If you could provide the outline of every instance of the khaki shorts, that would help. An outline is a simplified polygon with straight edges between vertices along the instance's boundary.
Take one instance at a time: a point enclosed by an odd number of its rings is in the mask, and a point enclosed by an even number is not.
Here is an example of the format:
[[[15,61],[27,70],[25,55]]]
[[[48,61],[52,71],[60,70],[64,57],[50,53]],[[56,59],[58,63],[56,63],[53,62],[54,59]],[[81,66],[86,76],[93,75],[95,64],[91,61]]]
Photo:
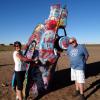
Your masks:
[[[85,83],[85,77],[84,70],[80,70],[72,69],[71,67],[71,81],[76,81],[78,83]]]

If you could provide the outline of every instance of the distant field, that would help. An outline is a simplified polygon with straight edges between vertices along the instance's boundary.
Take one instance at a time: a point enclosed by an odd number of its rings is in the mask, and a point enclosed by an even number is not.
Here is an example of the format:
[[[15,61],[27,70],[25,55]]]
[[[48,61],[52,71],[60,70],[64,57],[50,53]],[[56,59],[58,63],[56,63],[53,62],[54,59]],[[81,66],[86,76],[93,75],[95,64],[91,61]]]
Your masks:
[[[0,51],[13,51],[14,49],[13,45],[3,45],[5,46],[0,45]],[[86,45],[86,47],[94,47],[95,46],[96,47],[100,46],[100,44],[88,44],[90,45]]]
[[[7,45],[3,45],[5,46],[0,45],[0,51],[13,51],[14,49],[13,45],[9,46]]]
[[[0,45],[0,51],[13,51],[14,49],[13,45],[3,45],[5,46]]]

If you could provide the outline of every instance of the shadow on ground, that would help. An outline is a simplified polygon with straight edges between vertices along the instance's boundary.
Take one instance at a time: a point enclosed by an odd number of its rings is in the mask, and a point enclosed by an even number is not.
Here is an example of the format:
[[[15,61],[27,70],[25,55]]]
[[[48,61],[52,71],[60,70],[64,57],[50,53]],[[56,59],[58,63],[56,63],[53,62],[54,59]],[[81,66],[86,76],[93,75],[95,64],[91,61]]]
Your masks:
[[[93,76],[97,76],[95,75],[100,74],[100,62],[95,62],[93,63],[87,64],[86,69],[86,78]]]
[[[0,64],[0,67],[12,65],[15,65],[13,64]]]
[[[100,75],[100,62],[94,62],[94,63],[87,64],[87,66],[86,66],[86,78],[93,76]],[[92,94],[94,94],[96,91],[100,89],[100,78],[92,83],[92,84],[90,84],[90,87],[89,87],[85,90],[85,93],[86,91],[91,90],[91,92],[86,96],[86,98],[89,98]],[[99,76],[100,77],[100,76]]]
[[[69,80],[71,80],[70,77],[70,68],[66,69],[65,69],[58,71],[55,72],[53,80],[53,84],[51,90],[54,91],[65,87],[73,84],[74,83]],[[85,70],[86,74],[86,79],[89,77],[98,75],[99,73],[100,75],[100,62],[96,62],[88,64],[86,66],[86,72]],[[95,85],[99,83],[100,83],[100,81],[99,79],[96,83],[95,81]]]
[[[49,88],[47,92],[39,96],[38,99],[34,99],[37,100],[46,94],[50,93],[51,92],[65,87],[73,84],[74,83],[70,81],[70,68],[66,69],[65,69],[58,71],[57,71],[52,75],[54,76],[51,82],[50,81],[50,85]],[[86,72],[85,70],[86,74],[86,79],[89,77],[98,75],[99,73],[100,75],[100,62],[96,62],[88,64],[86,66]],[[95,92],[100,88],[100,80],[96,80],[98,81],[93,82],[93,84],[89,85],[91,86],[84,91],[87,91],[95,86],[97,87],[91,92],[91,93],[86,96],[86,98],[87,98]]]
[[[97,80],[90,85],[90,87],[88,87],[85,91],[85,92],[91,89],[93,90],[85,97],[88,98],[93,94],[99,89],[100,89],[100,79],[99,79]]]

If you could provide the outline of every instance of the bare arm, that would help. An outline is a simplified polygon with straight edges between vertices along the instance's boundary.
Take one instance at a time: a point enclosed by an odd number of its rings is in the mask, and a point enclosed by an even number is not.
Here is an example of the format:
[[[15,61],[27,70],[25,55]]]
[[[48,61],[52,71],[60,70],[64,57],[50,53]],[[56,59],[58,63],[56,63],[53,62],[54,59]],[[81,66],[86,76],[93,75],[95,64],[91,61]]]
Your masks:
[[[20,60],[25,61],[32,61],[32,59],[28,59],[28,58],[21,55],[22,54],[17,53],[17,55],[16,55]]]
[[[87,61],[89,56],[89,54],[84,44],[83,46],[83,50],[85,57],[85,61]]]
[[[85,59],[87,62],[89,55],[89,53],[86,57],[85,55]]]

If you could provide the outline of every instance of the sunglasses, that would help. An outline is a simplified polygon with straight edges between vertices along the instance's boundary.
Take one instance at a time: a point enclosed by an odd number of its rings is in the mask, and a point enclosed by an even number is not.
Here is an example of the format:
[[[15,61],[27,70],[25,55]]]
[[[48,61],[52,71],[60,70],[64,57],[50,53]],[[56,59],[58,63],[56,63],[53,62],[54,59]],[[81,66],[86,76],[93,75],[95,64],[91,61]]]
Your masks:
[[[15,45],[15,47],[21,47],[19,45]]]
[[[72,42],[69,43],[71,44],[76,43],[74,42],[76,41],[72,41]]]

